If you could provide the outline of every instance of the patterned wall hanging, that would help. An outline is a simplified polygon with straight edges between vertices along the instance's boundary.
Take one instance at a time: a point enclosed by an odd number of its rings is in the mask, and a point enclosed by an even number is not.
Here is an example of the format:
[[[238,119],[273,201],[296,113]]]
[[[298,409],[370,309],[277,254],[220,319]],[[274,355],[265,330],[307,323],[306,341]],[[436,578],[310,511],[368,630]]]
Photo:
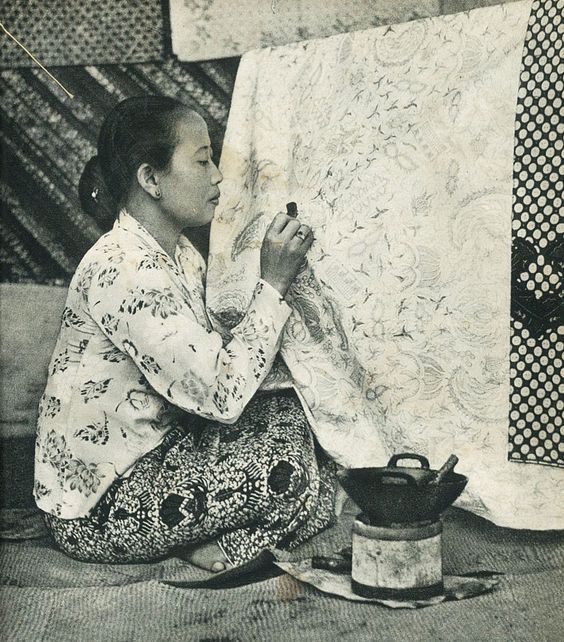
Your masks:
[[[160,0],[97,0],[91,3],[80,0],[28,0],[24,2],[5,2],[2,9],[2,24],[46,66],[116,63],[127,63],[158,60],[165,54],[165,41],[167,30],[164,19]],[[0,66],[7,67],[33,66],[34,62],[18,45],[1,33]]]
[[[170,16],[173,50],[180,60],[190,61],[239,55],[256,48],[275,46],[388,24],[403,22],[442,13],[440,0],[310,0],[306,2],[299,0],[170,0]],[[241,19],[241,16],[252,16],[252,19]]]
[[[564,166],[562,162],[564,142],[564,64],[561,57],[564,37],[564,0],[534,0],[524,48],[518,95],[514,160],[512,270],[511,394],[509,456],[512,461],[564,466],[564,437],[562,423],[564,410],[562,372],[563,344],[562,294],[564,246],[563,237],[562,199],[564,192]]]
[[[82,211],[78,199],[77,184],[84,165],[94,153],[98,130],[104,116],[114,104],[125,97],[149,93],[160,93],[176,97],[198,110],[207,121],[214,148],[219,155],[238,63],[237,59],[195,64],[178,63],[172,60],[161,63],[56,68],[55,75],[75,96],[71,100],[38,68],[3,71],[0,78],[3,159],[0,183],[0,202],[3,211],[0,228],[3,240],[0,250],[2,281],[47,283],[68,281],[83,254],[111,224],[111,220],[96,220]]]

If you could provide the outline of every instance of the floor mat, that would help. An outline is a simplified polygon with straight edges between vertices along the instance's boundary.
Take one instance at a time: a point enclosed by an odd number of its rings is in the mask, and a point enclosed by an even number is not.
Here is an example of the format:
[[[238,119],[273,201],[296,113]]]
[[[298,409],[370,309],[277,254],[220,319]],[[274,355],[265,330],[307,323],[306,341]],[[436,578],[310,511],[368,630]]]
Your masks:
[[[418,611],[393,612],[374,604],[353,603],[326,595],[285,575],[249,582],[232,589],[168,587],[163,581],[187,582],[208,579],[211,575],[175,557],[151,564],[119,565],[86,564],[69,559],[54,548],[48,538],[3,542],[1,559],[3,630],[5,640],[89,640],[220,640],[312,641],[331,639],[363,641],[384,640],[522,640],[549,641],[561,639],[562,624],[561,605],[564,598],[564,534],[560,532],[534,532],[505,530],[464,511],[453,509],[445,517],[444,540],[445,573],[493,570],[504,573],[495,592],[464,601],[446,603]],[[328,555],[350,543],[350,530],[355,511],[349,509],[336,525],[287,556],[295,561],[318,554]]]

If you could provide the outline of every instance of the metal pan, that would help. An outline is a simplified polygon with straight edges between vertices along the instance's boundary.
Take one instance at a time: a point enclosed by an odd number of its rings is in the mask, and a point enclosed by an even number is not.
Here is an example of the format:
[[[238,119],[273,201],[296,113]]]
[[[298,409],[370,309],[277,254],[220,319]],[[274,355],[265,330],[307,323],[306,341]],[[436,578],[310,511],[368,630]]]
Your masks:
[[[464,489],[468,481],[467,477],[451,472],[439,483],[431,483],[439,471],[430,469],[428,460],[422,456],[411,453],[402,453],[392,457],[386,467],[378,468],[361,468],[344,470],[339,474],[340,482],[347,493],[359,507],[370,524],[379,525],[410,524],[427,521],[436,521],[447,508],[457,499]],[[420,468],[397,466],[398,462],[405,459],[415,459],[421,464]]]

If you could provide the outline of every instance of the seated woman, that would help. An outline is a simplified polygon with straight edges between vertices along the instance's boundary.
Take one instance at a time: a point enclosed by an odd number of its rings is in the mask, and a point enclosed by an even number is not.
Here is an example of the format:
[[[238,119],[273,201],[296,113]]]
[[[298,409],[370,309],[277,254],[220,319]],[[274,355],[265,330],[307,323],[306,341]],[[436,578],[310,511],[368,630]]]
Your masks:
[[[131,562],[155,559],[187,547],[190,560],[213,570],[244,563],[268,547],[296,545],[328,526],[334,515],[335,467],[316,446],[304,413],[293,391],[270,393],[258,391],[277,354],[281,332],[291,311],[284,298],[312,242],[311,229],[282,213],[276,216],[266,234],[261,249],[261,274],[248,309],[226,345],[209,324],[204,301],[206,262],[186,235],[211,221],[219,198],[222,176],[212,160],[207,125],[199,115],[169,97],[142,97],[123,100],[104,120],[98,142],[98,166],[104,182],[94,182],[93,162],[81,182],[81,194],[100,204],[109,202],[118,215],[113,228],[86,253],[71,282],[61,328],[40,408],[36,449],[35,499],[58,546],[69,555],[84,561]]]

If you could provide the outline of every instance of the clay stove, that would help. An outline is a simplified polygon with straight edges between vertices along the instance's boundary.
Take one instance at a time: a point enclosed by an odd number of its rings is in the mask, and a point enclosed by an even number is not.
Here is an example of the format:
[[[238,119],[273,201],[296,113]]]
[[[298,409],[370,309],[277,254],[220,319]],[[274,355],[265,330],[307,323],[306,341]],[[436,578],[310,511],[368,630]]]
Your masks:
[[[344,470],[340,477],[343,487],[362,511],[354,522],[352,540],[352,588],[354,592],[365,597],[385,599],[426,599],[443,593],[442,548],[442,514],[461,494],[468,481],[466,477],[452,471],[458,459],[452,455],[440,470],[431,470],[425,457],[410,452],[392,456],[386,468],[364,468]],[[416,461],[420,466],[397,466],[402,459]]]

